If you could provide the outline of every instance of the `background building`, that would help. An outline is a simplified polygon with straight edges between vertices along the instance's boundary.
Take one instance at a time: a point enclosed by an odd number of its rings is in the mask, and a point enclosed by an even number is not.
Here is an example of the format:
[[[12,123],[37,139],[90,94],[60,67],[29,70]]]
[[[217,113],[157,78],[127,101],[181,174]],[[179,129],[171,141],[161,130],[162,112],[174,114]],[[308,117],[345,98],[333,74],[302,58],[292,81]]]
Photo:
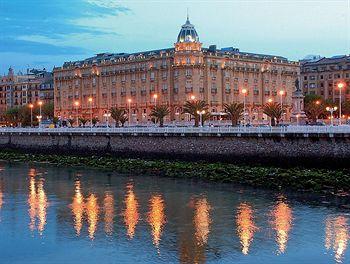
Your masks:
[[[214,44],[208,48],[203,48],[195,29],[188,19],[182,27],[173,48],[141,52],[131,54],[121,53],[103,53],[81,61],[67,62],[61,67],[54,69],[55,107],[55,115],[66,118],[78,115],[89,117],[91,107],[94,115],[103,121],[103,114],[114,106],[122,107],[131,109],[131,122],[148,122],[151,109],[155,104],[167,104],[171,110],[170,119],[178,121],[188,118],[182,115],[182,107],[185,101],[194,96],[198,99],[204,100],[209,104],[210,110],[214,119],[221,115],[224,103],[237,102],[243,102],[242,88],[247,89],[246,99],[247,109],[252,122],[263,118],[262,107],[269,99],[291,106],[291,95],[295,88],[294,84],[299,72],[299,63],[288,61],[285,57],[249,53],[240,51],[236,48],[227,48],[217,49]],[[92,104],[87,100],[92,96]],[[289,118],[290,107],[286,116]],[[278,91],[283,91],[282,97]]]
[[[329,99],[333,101],[339,101],[339,90],[337,84],[341,82],[346,84],[345,90],[342,93],[342,100],[350,100],[350,55],[342,55],[340,56],[336,56],[329,58],[319,58],[315,60],[307,60],[301,61],[301,76],[302,84],[304,95],[311,94],[320,95],[325,99]]]
[[[14,69],[9,68],[7,75],[0,77],[0,113],[2,114],[8,109],[14,107],[28,104],[32,103],[34,104],[39,101],[41,101],[45,104],[52,102],[54,97],[53,82],[53,76],[51,72],[47,72],[45,69],[41,70],[34,69],[28,70],[26,74],[19,73],[14,75]]]

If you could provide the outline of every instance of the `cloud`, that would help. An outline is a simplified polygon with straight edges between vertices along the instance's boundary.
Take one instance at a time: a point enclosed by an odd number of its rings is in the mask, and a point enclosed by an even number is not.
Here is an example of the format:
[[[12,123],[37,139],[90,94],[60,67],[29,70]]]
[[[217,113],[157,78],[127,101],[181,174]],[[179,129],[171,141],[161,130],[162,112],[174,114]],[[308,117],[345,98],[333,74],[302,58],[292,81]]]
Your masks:
[[[27,53],[40,53],[45,44],[47,47],[43,51],[51,51],[55,45],[58,51],[65,53],[67,48],[72,48],[72,52],[81,52],[80,48],[73,48],[82,44],[78,42],[69,46],[65,46],[65,43],[70,36],[81,34],[91,34],[91,36],[101,36],[106,34],[106,29],[93,26],[76,24],[74,20],[79,18],[90,19],[97,17],[112,16],[116,16],[121,13],[125,14],[131,10],[116,3],[116,1],[106,0],[77,0],[73,1],[59,0],[52,1],[22,0],[13,0],[9,1],[0,1],[0,41],[5,43],[0,44],[0,52],[7,52],[14,49],[20,49],[25,52],[25,48],[28,48]],[[8,44],[12,41],[16,46],[11,48]],[[22,49],[16,44],[24,44]],[[108,34],[116,34],[116,32],[108,32]],[[43,45],[36,44],[33,42],[42,43]]]
[[[47,43],[43,43],[32,41],[16,39],[6,38],[8,39],[1,39],[0,44],[0,52],[24,53],[35,55],[58,55],[67,54],[82,55],[87,53],[87,50],[78,47],[70,46],[59,46],[52,44]]]

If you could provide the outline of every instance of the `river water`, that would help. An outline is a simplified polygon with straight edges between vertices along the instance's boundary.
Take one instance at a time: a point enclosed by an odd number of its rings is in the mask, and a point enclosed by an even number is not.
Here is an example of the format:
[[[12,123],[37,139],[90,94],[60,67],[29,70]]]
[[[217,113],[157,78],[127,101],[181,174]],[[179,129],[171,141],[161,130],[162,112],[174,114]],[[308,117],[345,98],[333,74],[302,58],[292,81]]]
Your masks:
[[[322,206],[286,194],[237,186],[194,181],[163,178],[141,175],[123,175],[91,169],[60,168],[48,165],[33,165],[2,162],[0,166],[0,263],[213,263],[350,263],[350,214],[333,206]]]

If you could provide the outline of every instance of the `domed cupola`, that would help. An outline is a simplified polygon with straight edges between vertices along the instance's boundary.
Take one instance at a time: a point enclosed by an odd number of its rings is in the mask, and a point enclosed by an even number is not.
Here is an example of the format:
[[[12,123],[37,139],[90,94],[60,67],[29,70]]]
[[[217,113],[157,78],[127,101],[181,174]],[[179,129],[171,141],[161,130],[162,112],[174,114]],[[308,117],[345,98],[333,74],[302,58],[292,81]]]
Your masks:
[[[199,38],[194,26],[194,25],[191,24],[189,20],[189,18],[187,15],[187,19],[185,24],[183,25],[182,26],[180,31],[178,35],[177,42],[180,43],[184,43],[182,42],[188,43],[195,42],[199,42]]]

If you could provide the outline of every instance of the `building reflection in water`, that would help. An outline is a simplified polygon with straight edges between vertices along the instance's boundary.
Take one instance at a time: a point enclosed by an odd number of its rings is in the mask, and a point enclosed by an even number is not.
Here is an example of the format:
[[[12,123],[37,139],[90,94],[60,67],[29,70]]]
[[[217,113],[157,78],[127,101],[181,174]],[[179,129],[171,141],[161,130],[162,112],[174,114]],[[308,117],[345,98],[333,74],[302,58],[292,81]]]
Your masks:
[[[0,182],[0,209],[1,211],[4,202],[3,201],[4,198],[3,195],[4,197],[3,192],[3,184],[4,186],[2,179]]]
[[[148,215],[148,221],[152,229],[153,243],[157,248],[158,248],[160,240],[161,240],[161,235],[163,230],[163,226],[164,226],[166,222],[164,201],[161,195],[153,195],[149,201],[149,205],[150,209]]]
[[[4,200],[4,196],[3,192],[4,186],[2,178],[0,181],[0,212],[3,206],[4,201],[2,200]],[[0,217],[0,223],[2,219],[1,218],[1,214]]]
[[[71,208],[74,220],[74,227],[76,231],[76,235],[79,236],[82,228],[83,221],[84,207],[85,207],[84,202],[84,198],[81,192],[81,185],[80,180],[76,180],[78,181],[75,181],[75,191],[72,203],[70,204],[70,208]]]
[[[289,235],[290,231],[292,227],[293,216],[292,215],[292,210],[286,202],[282,197],[276,204],[273,209],[271,213],[272,220],[271,221],[272,228],[276,233],[276,241],[278,245],[279,249],[279,253],[284,253],[286,249]]]
[[[350,235],[349,230],[348,219],[343,216],[332,216],[327,218],[325,222],[325,246],[327,250],[333,249],[335,256],[335,261],[339,263],[343,263],[343,257],[345,253]]]
[[[29,193],[27,202],[29,207],[28,212],[30,219],[29,227],[32,232],[37,228],[40,234],[42,234],[45,228],[47,217],[47,209],[49,205],[47,197],[44,188],[44,179],[42,178],[36,180],[36,173],[35,169],[30,169],[28,173],[29,179]]]
[[[238,208],[238,211],[236,217],[237,231],[242,247],[242,253],[246,255],[248,254],[249,250],[249,248],[253,240],[254,234],[258,228],[255,226],[253,212],[251,206],[246,203],[241,203]]]
[[[112,235],[113,233],[113,229],[115,213],[114,208],[114,198],[112,193],[108,192],[106,192],[105,197],[103,202],[104,206],[104,217],[105,227],[104,229],[106,234],[108,235]]]
[[[138,202],[133,190],[133,185],[134,184],[130,183],[127,186],[127,193],[125,197],[124,204],[125,202],[125,209],[123,214],[124,216],[124,220],[127,230],[127,234],[131,239],[134,237],[136,225],[137,225],[139,220],[139,216],[138,207],[139,207]]]
[[[95,233],[97,229],[97,226],[99,218],[99,209],[97,197],[96,198],[95,194],[90,194],[90,195],[87,199],[85,207],[86,210],[85,210],[87,218],[88,224],[88,230],[89,238],[93,240],[95,237]]]
[[[195,202],[194,227],[195,225],[195,237],[198,245],[204,245],[207,243],[209,232],[210,234],[210,226],[211,222],[210,213],[211,208],[206,198],[201,198]]]

